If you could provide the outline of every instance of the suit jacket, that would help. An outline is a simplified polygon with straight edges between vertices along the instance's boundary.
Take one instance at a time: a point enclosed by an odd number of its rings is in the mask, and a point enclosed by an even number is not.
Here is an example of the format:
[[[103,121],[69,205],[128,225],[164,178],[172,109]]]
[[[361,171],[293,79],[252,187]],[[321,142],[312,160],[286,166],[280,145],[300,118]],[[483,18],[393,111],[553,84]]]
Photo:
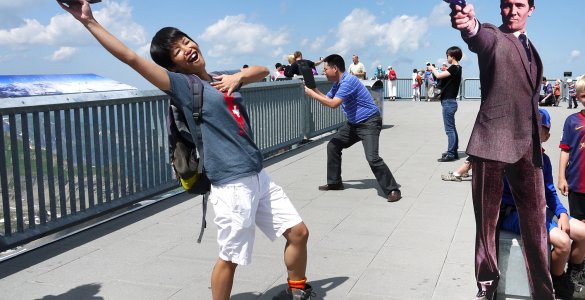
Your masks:
[[[539,134],[540,121],[538,109],[539,89],[542,76],[542,62],[534,46],[530,43],[532,51],[532,63],[529,63],[528,57],[522,44],[513,33],[507,33],[500,28],[490,24],[479,24],[479,30],[475,36],[469,38],[463,37],[471,52],[477,53],[480,72],[481,96],[481,104],[466,151],[468,155],[491,160],[509,163],[516,162],[532,148],[533,163],[538,167],[542,167],[542,157]]]

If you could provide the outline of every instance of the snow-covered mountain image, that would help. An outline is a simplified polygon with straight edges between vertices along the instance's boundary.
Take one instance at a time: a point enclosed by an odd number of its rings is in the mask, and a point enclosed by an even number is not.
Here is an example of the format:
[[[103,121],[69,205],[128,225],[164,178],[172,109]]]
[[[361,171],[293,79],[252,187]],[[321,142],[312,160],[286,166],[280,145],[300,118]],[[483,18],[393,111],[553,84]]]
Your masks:
[[[0,75],[0,98],[8,98],[43,95],[51,95],[96,92],[130,90],[137,90],[134,87],[109,79],[93,74],[51,74],[47,75]]]

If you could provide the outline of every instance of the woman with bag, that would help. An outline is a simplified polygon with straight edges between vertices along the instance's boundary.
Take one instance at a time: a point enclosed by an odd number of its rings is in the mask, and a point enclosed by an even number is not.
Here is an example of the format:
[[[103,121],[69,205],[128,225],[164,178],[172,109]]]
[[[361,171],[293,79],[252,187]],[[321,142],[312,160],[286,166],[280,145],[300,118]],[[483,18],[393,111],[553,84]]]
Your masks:
[[[458,64],[462,57],[462,50],[458,47],[454,46],[447,49],[446,54],[448,62],[450,66],[446,71],[438,72],[435,67],[431,65],[427,67],[441,83],[440,88],[436,89],[435,93],[440,98],[441,102],[445,132],[448,138],[448,146],[447,151],[442,154],[441,158],[438,159],[439,162],[446,162],[453,161],[459,158],[458,153],[458,135],[455,124],[455,116],[458,106],[456,99],[459,91],[462,75],[462,67]]]

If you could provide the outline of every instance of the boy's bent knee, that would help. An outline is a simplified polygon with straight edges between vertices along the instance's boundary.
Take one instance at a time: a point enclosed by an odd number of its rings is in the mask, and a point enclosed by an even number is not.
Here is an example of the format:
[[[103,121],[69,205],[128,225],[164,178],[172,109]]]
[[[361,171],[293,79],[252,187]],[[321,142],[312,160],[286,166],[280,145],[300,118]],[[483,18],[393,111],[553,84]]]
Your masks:
[[[554,247],[555,251],[557,251],[560,253],[569,253],[571,249],[571,240],[567,234],[562,231],[558,230],[559,231],[555,230],[556,231],[551,231],[551,243]]]
[[[284,235],[287,240],[288,241],[292,243],[305,243],[308,241],[309,233],[307,226],[302,222],[298,224],[287,230]]]
[[[235,270],[237,267],[239,265],[230,261],[227,261],[221,258],[218,258],[215,266],[216,268],[227,269]]]

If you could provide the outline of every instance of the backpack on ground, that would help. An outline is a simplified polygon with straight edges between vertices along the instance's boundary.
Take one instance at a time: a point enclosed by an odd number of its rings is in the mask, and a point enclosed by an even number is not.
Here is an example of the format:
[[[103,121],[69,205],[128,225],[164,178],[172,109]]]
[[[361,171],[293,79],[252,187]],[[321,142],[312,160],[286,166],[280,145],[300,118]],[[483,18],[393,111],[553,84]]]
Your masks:
[[[168,118],[168,136],[170,161],[176,175],[185,191],[189,193],[203,196],[202,208],[203,212],[201,228],[197,242],[200,243],[206,226],[206,222],[205,218],[207,207],[207,202],[211,184],[203,169],[203,147],[200,124],[201,125],[203,98],[203,85],[199,77],[195,75],[184,75],[188,80],[191,93],[191,99],[172,99],[176,102],[171,101],[169,105]]]

